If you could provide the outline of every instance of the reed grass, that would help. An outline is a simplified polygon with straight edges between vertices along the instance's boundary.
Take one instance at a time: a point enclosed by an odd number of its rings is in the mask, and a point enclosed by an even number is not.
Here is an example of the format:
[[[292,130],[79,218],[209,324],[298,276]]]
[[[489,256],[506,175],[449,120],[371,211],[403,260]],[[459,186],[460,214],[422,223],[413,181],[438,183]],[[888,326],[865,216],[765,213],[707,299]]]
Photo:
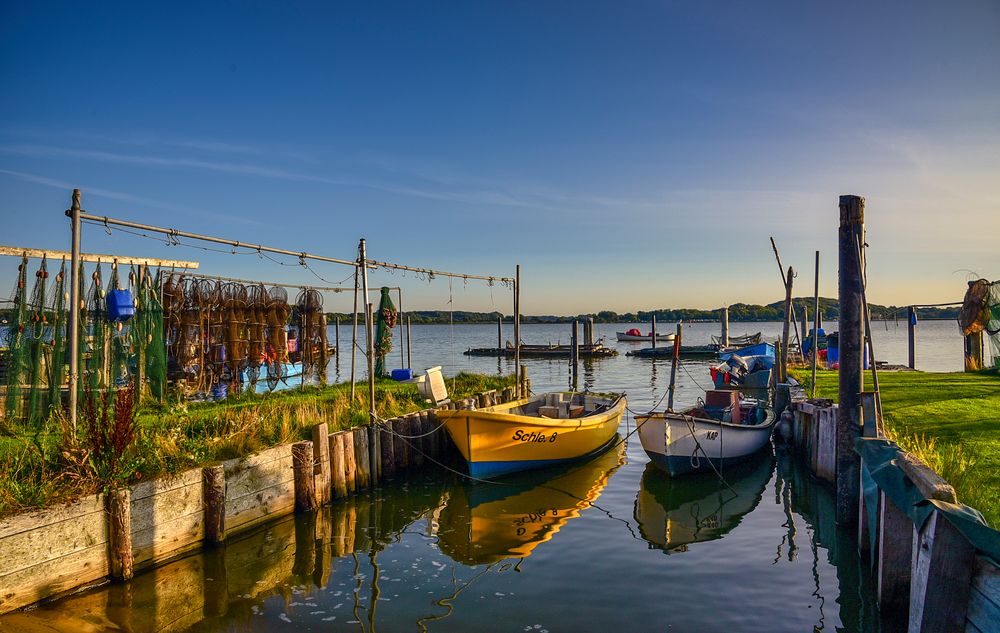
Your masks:
[[[919,457],[953,486],[960,501],[979,510],[992,528],[1000,528],[1000,376],[995,369],[981,372],[946,373],[902,372],[880,372],[879,379],[887,436],[903,448]],[[817,375],[817,397],[837,399],[837,371],[820,371]],[[797,378],[808,385],[810,376],[803,370]],[[865,389],[872,389],[870,373],[865,374]]]
[[[134,440],[116,459],[114,476],[127,483],[158,477],[223,460],[247,456],[267,448],[309,438],[313,426],[324,422],[332,432],[368,424],[369,416],[367,385],[361,382],[352,401],[349,384],[296,389],[260,395],[246,394],[220,402],[152,404],[139,408],[134,421]],[[36,429],[8,425],[0,430],[0,516],[69,500],[105,487],[94,450],[82,432],[79,440],[68,432],[65,421],[55,416]],[[414,385],[385,380],[376,381],[375,407],[378,416],[384,420],[428,407]],[[514,378],[462,373],[446,380],[453,400],[514,384]]]

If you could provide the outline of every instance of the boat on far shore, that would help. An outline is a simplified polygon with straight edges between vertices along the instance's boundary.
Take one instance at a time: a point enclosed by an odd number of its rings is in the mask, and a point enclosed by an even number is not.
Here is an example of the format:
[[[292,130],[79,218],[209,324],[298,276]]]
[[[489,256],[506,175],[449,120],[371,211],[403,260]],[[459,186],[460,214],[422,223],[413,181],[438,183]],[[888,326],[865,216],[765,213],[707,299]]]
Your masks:
[[[625,332],[616,332],[617,340],[621,342],[648,342],[653,340],[653,333],[642,334],[638,328],[633,328]],[[673,341],[675,337],[675,333],[657,333],[655,337],[655,341],[661,341],[668,342]]]

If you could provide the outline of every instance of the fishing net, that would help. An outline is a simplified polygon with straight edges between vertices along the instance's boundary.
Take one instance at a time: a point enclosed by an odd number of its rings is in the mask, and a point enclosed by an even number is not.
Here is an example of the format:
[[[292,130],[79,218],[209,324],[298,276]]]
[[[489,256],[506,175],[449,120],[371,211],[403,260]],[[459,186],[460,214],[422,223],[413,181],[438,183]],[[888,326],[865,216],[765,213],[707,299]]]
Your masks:
[[[161,275],[159,271],[154,278],[147,267],[142,267],[138,273],[130,277],[136,290],[136,313],[131,322],[131,346],[134,354],[135,382],[138,387],[138,396],[140,400],[148,395],[157,400],[161,400],[165,397],[166,377],[166,349],[164,312],[158,290],[161,286]]]
[[[321,383],[325,382],[325,372],[328,355],[325,315],[323,311],[323,298],[321,293],[314,289],[303,289],[299,294],[296,300],[296,313],[299,331],[299,347],[302,366],[303,380],[314,377]]]
[[[376,356],[375,371],[376,376],[386,376],[385,361],[392,349],[393,335],[393,329],[396,325],[398,314],[390,296],[390,288],[382,287],[377,319],[377,326],[374,347],[374,352]]]
[[[985,299],[985,303],[988,309],[988,318],[985,319],[984,329],[988,337],[993,360],[994,367],[1000,369],[1000,281],[995,281],[990,284]]]
[[[27,378],[29,363],[29,349],[24,342],[29,333],[30,321],[27,303],[28,299],[27,278],[28,262],[26,256],[19,265],[17,280],[11,300],[12,310],[10,321],[6,330],[5,345],[6,349],[5,360],[6,385],[5,404],[5,416],[13,421],[22,418],[24,382]]]
[[[47,365],[48,371],[48,399],[47,403],[50,413],[62,408],[61,393],[66,378],[67,354],[67,325],[68,317],[67,306],[69,298],[67,291],[66,261],[63,259],[60,270],[55,279],[55,283],[50,301],[52,321],[51,347]]]

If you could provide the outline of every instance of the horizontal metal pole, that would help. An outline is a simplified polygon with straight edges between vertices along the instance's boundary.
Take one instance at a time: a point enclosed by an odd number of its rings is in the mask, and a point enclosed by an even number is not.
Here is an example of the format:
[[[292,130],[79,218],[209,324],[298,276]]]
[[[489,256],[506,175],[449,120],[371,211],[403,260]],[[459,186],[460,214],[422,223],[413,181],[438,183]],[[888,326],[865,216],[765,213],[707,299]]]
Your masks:
[[[248,243],[172,229],[159,227],[102,216],[96,216],[81,211],[80,220],[107,226],[119,226],[158,233],[177,238],[181,237],[222,244],[236,248],[243,248],[255,251],[272,253],[351,266],[357,266],[356,262],[306,253]]]
[[[195,239],[261,252],[266,252],[356,267],[358,262],[271,247],[210,236],[116,219],[106,216],[97,216],[81,211],[80,220],[106,226],[118,226],[159,233],[173,237]],[[514,278],[465,274],[414,267],[372,260],[366,260],[366,268],[375,268],[379,267],[425,274],[431,276],[441,276],[465,279],[475,279],[495,282],[512,283]]]
[[[84,262],[101,263],[110,263],[114,262],[125,265],[144,265],[156,267],[164,267],[188,269],[196,269],[200,267],[200,262],[190,261],[128,256],[108,254],[80,253],[80,260]],[[0,246],[0,255],[35,258],[45,257],[51,260],[66,259],[71,259],[71,252],[67,251]]]

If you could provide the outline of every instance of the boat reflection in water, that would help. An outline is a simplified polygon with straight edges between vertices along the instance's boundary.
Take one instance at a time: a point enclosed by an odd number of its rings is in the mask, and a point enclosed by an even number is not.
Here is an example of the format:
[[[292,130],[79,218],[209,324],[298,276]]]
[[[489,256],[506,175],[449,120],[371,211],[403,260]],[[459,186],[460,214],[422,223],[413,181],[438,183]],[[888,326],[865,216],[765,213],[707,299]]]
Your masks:
[[[736,527],[745,515],[757,506],[774,471],[774,458],[769,450],[722,472],[728,486],[713,473],[694,475],[682,478],[673,478],[651,462],[646,465],[635,504],[635,515],[642,537],[654,548],[664,550],[667,554],[686,551],[689,544],[719,539]]]
[[[586,462],[523,473],[498,482],[458,485],[451,489],[438,519],[439,549],[455,561],[467,565],[489,564],[509,558],[523,558],[529,556],[537,546],[551,539],[570,520],[576,517],[600,497],[612,474],[625,462],[624,445],[617,443],[612,448]]]

